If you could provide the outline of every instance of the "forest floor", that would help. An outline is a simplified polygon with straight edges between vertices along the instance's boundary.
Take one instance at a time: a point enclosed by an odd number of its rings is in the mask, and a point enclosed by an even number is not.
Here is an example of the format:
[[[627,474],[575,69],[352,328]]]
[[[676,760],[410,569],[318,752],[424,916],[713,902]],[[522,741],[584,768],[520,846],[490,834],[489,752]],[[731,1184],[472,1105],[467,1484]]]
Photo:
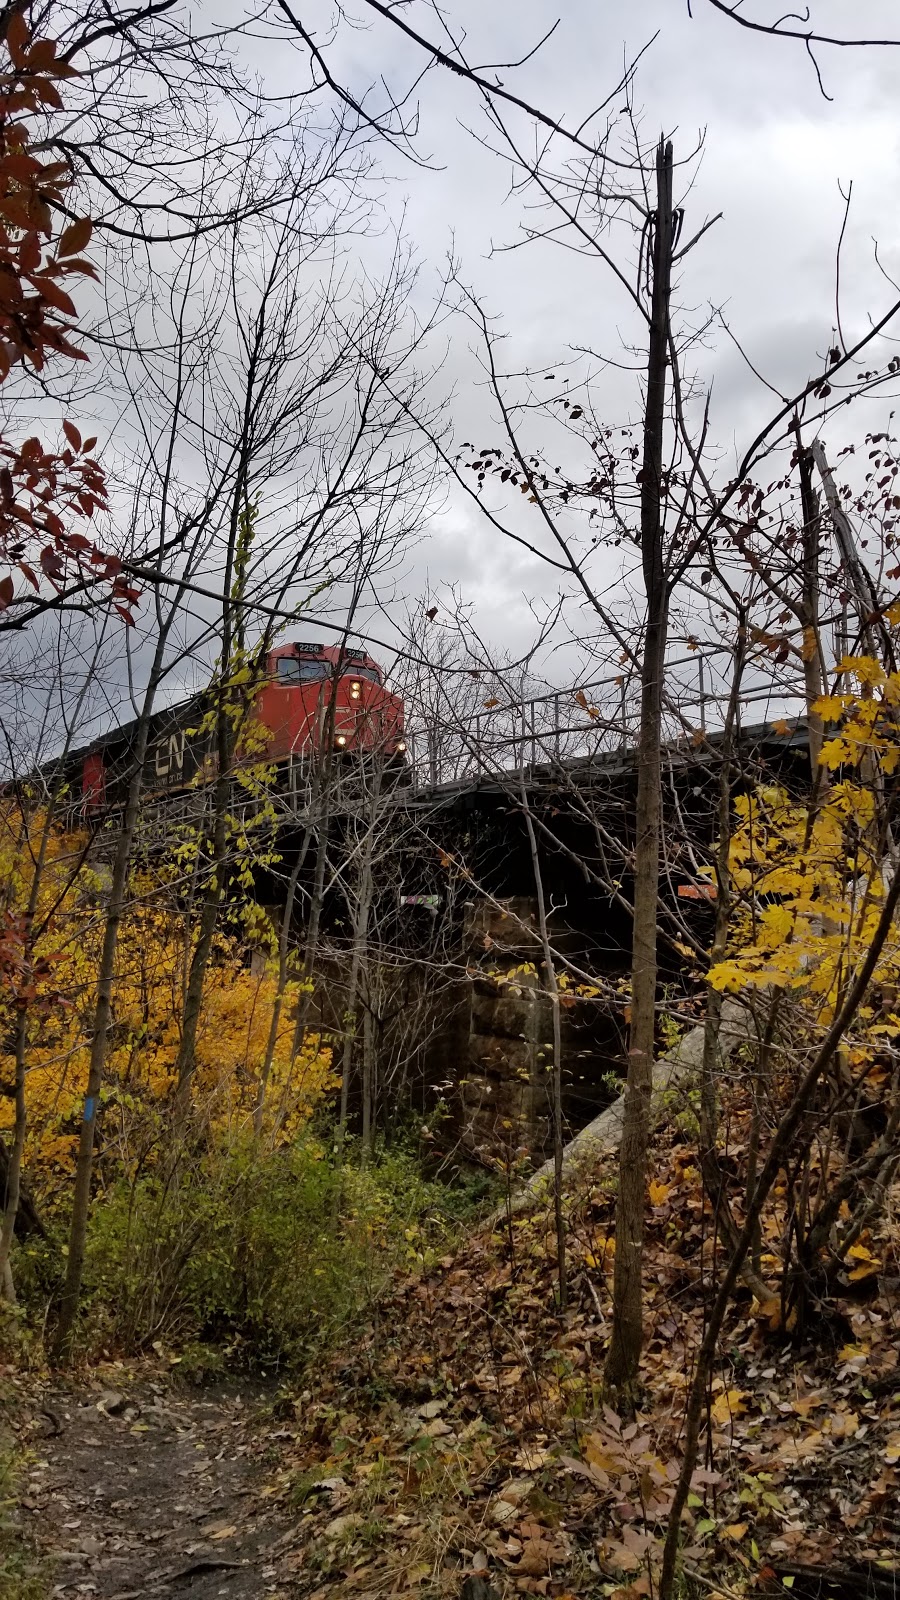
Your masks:
[[[674,1130],[656,1141],[648,1232],[642,1405],[635,1420],[625,1423],[603,1402],[603,1360],[610,1333],[615,1173],[599,1171],[567,1207],[568,1305],[557,1310],[552,1218],[540,1211],[474,1229],[442,1260],[423,1262],[359,1322],[360,1333],[320,1356],[304,1377],[281,1389],[187,1390],[164,1366],[103,1368],[77,1386],[31,1390],[20,1440],[32,1457],[20,1515],[53,1565],[49,1593],[59,1600],[192,1596],[194,1600],[452,1600],[543,1595],[555,1600],[644,1600],[654,1594],[680,1453],[686,1391],[720,1259],[689,1142]],[[863,1240],[826,1310],[815,1310],[804,1330],[781,1327],[777,1301],[761,1306],[742,1290],[731,1309],[709,1398],[706,1441],[685,1524],[683,1597],[725,1600],[787,1593],[798,1600],[899,1600],[900,1588],[900,1189],[879,1230]],[[775,1277],[777,1258],[763,1251],[763,1267]]]
[[[456,1250],[410,1274],[378,1308],[359,1339],[322,1360],[285,1410],[284,1443],[269,1488],[297,1520],[290,1557],[303,1600],[460,1600],[538,1595],[569,1600],[653,1600],[680,1454],[686,1394],[721,1258],[689,1140],[675,1127],[656,1139],[646,1246],[644,1392],[637,1418],[624,1421],[604,1403],[603,1368],[612,1311],[615,1169],[612,1161],[567,1201],[568,1306],[556,1307],[556,1245],[551,1215],[541,1210],[473,1230]],[[865,1237],[826,1311],[813,1310],[804,1328],[783,1329],[777,1301],[760,1306],[742,1289],[728,1318],[709,1398],[705,1446],[684,1525],[682,1600],[723,1600],[779,1594],[802,1600],[900,1600],[900,1300],[898,1191],[877,1234]],[[766,1223],[762,1262],[776,1281],[778,1219]]]
[[[289,1593],[279,1584],[278,1557],[290,1520],[282,1503],[276,1511],[262,1491],[267,1452],[279,1451],[278,1426],[272,1415],[273,1389],[185,1390],[160,1370],[117,1364],[70,1384],[30,1385],[18,1409],[19,1443],[28,1458],[18,1511],[21,1533],[43,1561],[47,1592],[58,1600],[143,1600],[144,1596],[176,1600],[187,1593],[195,1600],[261,1600]]]

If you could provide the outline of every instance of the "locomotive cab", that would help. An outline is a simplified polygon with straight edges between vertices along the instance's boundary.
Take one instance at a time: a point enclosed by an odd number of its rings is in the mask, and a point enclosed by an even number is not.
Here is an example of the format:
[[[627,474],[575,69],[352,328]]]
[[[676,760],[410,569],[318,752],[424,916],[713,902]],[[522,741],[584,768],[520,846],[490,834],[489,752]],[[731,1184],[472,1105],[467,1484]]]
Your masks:
[[[276,647],[267,657],[266,679],[257,703],[258,720],[271,734],[270,754],[277,760],[321,751],[329,742],[338,753],[377,752],[386,757],[402,759],[406,753],[402,700],[385,688],[383,671],[365,650],[306,642],[298,642]]]

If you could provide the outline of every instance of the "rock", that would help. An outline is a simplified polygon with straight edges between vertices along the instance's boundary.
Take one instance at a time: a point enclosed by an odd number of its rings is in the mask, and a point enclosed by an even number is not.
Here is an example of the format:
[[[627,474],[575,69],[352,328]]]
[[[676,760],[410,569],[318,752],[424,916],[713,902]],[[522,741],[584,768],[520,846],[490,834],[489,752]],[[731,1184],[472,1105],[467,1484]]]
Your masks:
[[[471,1069],[480,1074],[498,1080],[513,1080],[513,1093],[521,1094],[520,1084],[529,1082],[535,1074],[536,1051],[533,1045],[525,1038],[514,1040],[482,1035],[470,1038],[468,1058]]]
[[[686,1033],[675,1049],[657,1060],[653,1067],[653,1098],[651,1102],[651,1126],[655,1127],[687,1102],[686,1093],[696,1080],[703,1058],[705,1028],[702,1022]],[[585,1171],[596,1169],[607,1157],[618,1153],[622,1138],[625,1093],[577,1134],[563,1151],[563,1168],[566,1181]],[[751,1036],[753,1027],[752,1013],[736,1000],[725,1000],[717,1040],[719,1060],[724,1064],[739,1046]],[[554,1177],[554,1161],[550,1159],[534,1172],[522,1189],[505,1201],[491,1219],[493,1223],[529,1209],[548,1193]]]
[[[350,1500],[352,1492],[350,1487],[344,1478],[338,1476],[321,1479],[309,1487],[305,1498],[321,1495],[329,1495],[331,1508],[337,1511]]]
[[[471,1031],[476,1041],[496,1037],[518,1041],[545,1031],[540,1026],[544,1010],[549,1010],[542,998],[535,990],[516,987],[516,993],[511,992],[508,986],[488,993],[473,995]]]
[[[39,1436],[45,1438],[55,1438],[61,1435],[63,1430],[61,1421],[55,1412],[46,1407],[42,1407],[39,1412],[40,1424],[40,1431]]]
[[[111,1416],[120,1415],[125,1409],[127,1403],[125,1397],[121,1393],[110,1391],[103,1394],[97,1404],[97,1409],[105,1412]]]

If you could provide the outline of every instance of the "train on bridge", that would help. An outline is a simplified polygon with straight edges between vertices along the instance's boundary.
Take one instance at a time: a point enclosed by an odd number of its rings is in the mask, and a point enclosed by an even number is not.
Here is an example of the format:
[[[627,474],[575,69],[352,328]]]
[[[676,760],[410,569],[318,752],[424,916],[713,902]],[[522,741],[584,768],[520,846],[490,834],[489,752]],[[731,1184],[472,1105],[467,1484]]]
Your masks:
[[[246,730],[238,740],[237,759],[275,763],[280,781],[298,766],[309,767],[329,748],[337,759],[375,757],[399,773],[407,765],[403,699],[387,688],[383,670],[364,649],[292,641],[268,651],[253,690]],[[144,764],[144,793],[148,798],[176,795],[214,778],[217,766],[213,695],[209,690],[152,714]],[[132,765],[136,720],[104,733],[87,746],[69,754],[65,762],[70,804],[89,818],[122,805]]]

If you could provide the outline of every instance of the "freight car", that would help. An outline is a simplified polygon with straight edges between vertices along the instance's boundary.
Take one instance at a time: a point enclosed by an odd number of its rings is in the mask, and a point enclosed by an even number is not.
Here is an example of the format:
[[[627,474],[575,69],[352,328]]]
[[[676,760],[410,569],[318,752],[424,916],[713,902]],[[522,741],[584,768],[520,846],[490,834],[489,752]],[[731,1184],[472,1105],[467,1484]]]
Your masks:
[[[403,701],[385,686],[383,670],[364,650],[296,641],[269,651],[252,702],[252,759],[275,763],[282,788],[297,767],[311,766],[330,745],[337,757],[376,757],[399,772],[407,766]],[[150,797],[177,794],[215,775],[216,743],[208,714],[213,701],[207,691],[152,715],[144,767],[144,794]],[[89,817],[123,805],[137,726],[134,721],[100,736],[86,748],[71,753],[66,762],[70,801]]]

